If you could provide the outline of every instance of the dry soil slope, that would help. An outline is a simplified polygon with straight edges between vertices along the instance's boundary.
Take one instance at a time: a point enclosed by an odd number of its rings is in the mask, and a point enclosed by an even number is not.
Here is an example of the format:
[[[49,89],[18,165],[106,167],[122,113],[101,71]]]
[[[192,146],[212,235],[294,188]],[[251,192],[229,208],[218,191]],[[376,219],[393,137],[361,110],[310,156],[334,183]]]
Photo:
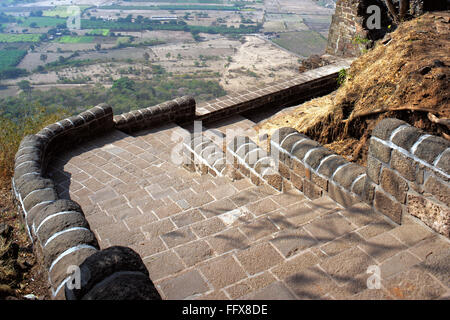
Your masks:
[[[257,129],[270,133],[278,127],[287,126],[293,127],[326,145],[350,160],[365,163],[367,142],[371,131],[380,120],[386,117],[398,117],[419,128],[436,135],[449,135],[449,129],[444,125],[433,123],[427,117],[429,112],[441,118],[450,118],[449,96],[450,62],[450,12],[439,13],[428,13],[420,17],[402,24],[393,32],[377,43],[374,48],[354,61],[348,73],[347,80],[337,91],[327,96],[312,100],[301,105],[283,111],[258,125]]]

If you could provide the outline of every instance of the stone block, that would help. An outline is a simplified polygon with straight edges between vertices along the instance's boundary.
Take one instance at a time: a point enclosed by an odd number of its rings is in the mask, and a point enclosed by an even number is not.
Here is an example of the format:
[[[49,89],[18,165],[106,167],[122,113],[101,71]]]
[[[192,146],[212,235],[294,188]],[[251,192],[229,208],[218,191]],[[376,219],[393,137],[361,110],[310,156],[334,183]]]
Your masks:
[[[35,177],[35,178],[22,185],[18,190],[23,200],[24,199],[28,196],[27,195],[36,190],[44,189],[49,188],[54,188],[55,186],[54,182],[50,179],[46,179],[39,177]]]
[[[66,212],[79,212],[84,216],[83,212],[79,204],[71,200],[65,199],[59,199],[51,203],[47,204],[41,208],[36,208],[40,210],[33,210],[29,212],[28,221],[30,228],[33,224],[33,229],[36,230],[40,226],[44,219],[57,213]]]
[[[407,123],[403,121],[398,119],[392,118],[388,118],[379,122],[375,128],[372,132],[372,136],[378,137],[379,138],[383,140],[388,140],[390,137],[393,131],[399,127],[406,124]]]
[[[447,237],[450,237],[450,210],[446,207],[438,204],[428,199],[421,196],[413,195],[408,195],[408,199],[407,206],[408,213],[418,218],[431,228]]]
[[[393,171],[389,169],[383,168],[381,176],[381,180],[380,178],[382,188],[388,193],[395,197],[400,203],[404,204],[406,201],[406,194],[409,189],[409,187],[405,180],[399,176]]]
[[[392,199],[383,192],[377,189],[375,192],[374,207],[379,211],[385,215],[390,218],[395,222],[399,224],[401,223],[402,215],[402,207],[400,203]]]
[[[337,169],[338,168],[347,163],[349,162],[343,158],[339,156],[333,156],[324,161],[321,165],[318,171],[318,172],[324,176],[329,177],[331,178]]]
[[[416,181],[416,177],[417,163],[412,159],[408,157],[407,157],[398,151],[397,150],[393,150],[391,161],[391,167],[392,169],[397,171],[406,179],[410,181]]]
[[[288,166],[283,163],[280,162],[278,166],[278,170],[279,172],[282,177],[288,180],[290,180],[290,176],[291,172]]]
[[[32,191],[34,192],[29,193],[25,199],[22,199],[25,210],[28,211],[38,204],[45,201],[55,201],[59,198],[58,197],[56,190],[53,188],[45,188],[47,189],[43,189]]]
[[[106,280],[100,283],[89,291],[86,295],[82,297],[82,300],[161,300],[160,296],[149,277],[141,273],[132,273],[124,272],[122,273],[116,273]]]
[[[450,149],[447,149],[441,156],[439,160],[436,164],[436,167],[442,170],[449,175],[450,175]]]
[[[392,139],[392,142],[402,148],[408,151],[409,151],[414,144],[420,137],[423,133],[418,129],[414,127],[410,126],[403,128],[398,132],[396,134]]]
[[[391,148],[376,140],[372,139],[370,139],[369,150],[370,155],[385,163],[389,163],[392,149]]]
[[[365,172],[365,168],[362,167],[356,164],[352,164],[342,167],[334,176],[333,180],[336,182],[347,191],[351,191],[351,187],[355,179]]]
[[[322,189],[314,183],[306,179],[304,179],[303,182],[303,192],[307,198],[308,197],[310,199],[316,199],[322,196]]]
[[[296,144],[296,145],[294,149],[292,150],[292,154],[300,160],[303,161],[304,158],[308,151],[320,147],[320,144],[315,141],[308,139]]]
[[[316,169],[317,169],[319,165],[324,158],[333,154],[333,152],[328,149],[321,147],[316,149],[315,149],[310,152],[307,159],[305,161],[311,168]]]
[[[436,158],[446,150],[446,149],[450,147],[450,142],[440,137],[434,136],[430,136],[422,141],[417,147],[414,154],[421,159],[429,163],[429,164],[433,164]]]
[[[72,228],[85,228],[89,229],[89,225],[87,221],[81,213],[76,211],[72,211],[61,214],[53,216],[37,227],[35,231],[37,237],[42,244],[46,243],[49,238],[55,234],[64,230]]]
[[[53,238],[51,238],[45,243],[40,243],[43,247],[44,264],[48,268],[58,256],[68,249],[75,247],[79,245],[89,245],[98,249],[99,248],[98,243],[94,234],[90,230],[82,228],[83,229],[74,229],[60,234]]]
[[[429,193],[431,194],[437,199],[443,203],[450,207],[450,189],[449,184],[442,181],[434,176],[430,176],[426,181],[424,185],[424,190]]]
[[[149,274],[142,260],[138,254],[130,248],[118,246],[114,246],[95,253],[90,256],[80,265],[81,277],[81,288],[71,290],[66,287],[67,296],[77,300],[80,299],[89,292],[99,283],[118,272],[138,272],[144,275],[148,278]]]

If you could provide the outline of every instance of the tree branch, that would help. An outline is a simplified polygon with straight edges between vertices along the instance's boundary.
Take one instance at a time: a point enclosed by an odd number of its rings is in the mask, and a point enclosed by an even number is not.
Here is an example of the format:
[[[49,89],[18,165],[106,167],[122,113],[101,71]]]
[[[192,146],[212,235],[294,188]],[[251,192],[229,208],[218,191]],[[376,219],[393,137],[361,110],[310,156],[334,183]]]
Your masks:
[[[392,0],[385,0],[387,6],[389,11],[393,17],[395,23],[398,23],[398,17],[394,4],[393,5]]]

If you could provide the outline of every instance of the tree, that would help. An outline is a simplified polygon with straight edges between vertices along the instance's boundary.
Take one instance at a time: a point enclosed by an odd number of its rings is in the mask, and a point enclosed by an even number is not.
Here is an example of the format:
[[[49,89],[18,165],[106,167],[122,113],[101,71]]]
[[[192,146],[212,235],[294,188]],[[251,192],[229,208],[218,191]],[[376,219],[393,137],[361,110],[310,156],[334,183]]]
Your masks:
[[[23,80],[17,83],[17,84],[20,89],[24,92],[28,94],[31,93],[32,89],[31,84],[30,82],[26,80]]]
[[[135,90],[135,82],[127,77],[123,77],[115,81],[114,82],[112,88],[112,89],[116,89],[122,91],[128,90],[133,91]]]
[[[404,20],[407,12],[410,6],[410,1],[408,0],[400,0],[399,6],[399,10],[398,14],[396,8],[392,0],[385,0],[388,9],[393,18],[394,22],[398,24],[400,22]]]

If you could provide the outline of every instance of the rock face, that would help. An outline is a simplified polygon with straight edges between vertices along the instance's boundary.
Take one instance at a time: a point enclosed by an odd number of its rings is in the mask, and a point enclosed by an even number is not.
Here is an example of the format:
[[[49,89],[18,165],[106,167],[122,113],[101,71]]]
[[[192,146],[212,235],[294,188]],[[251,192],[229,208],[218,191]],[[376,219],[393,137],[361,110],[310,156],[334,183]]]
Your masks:
[[[394,27],[392,18],[383,0],[338,0],[336,4],[336,10],[331,23],[326,52],[334,55],[347,57],[360,55],[363,51],[372,45],[374,41],[381,39]],[[443,10],[448,10],[448,5],[446,0],[410,0],[410,9],[408,13],[411,16],[418,16],[428,11]],[[372,5],[379,6],[381,15],[381,29],[370,29],[367,23],[374,12],[367,9]],[[398,12],[399,0],[392,0]]]

